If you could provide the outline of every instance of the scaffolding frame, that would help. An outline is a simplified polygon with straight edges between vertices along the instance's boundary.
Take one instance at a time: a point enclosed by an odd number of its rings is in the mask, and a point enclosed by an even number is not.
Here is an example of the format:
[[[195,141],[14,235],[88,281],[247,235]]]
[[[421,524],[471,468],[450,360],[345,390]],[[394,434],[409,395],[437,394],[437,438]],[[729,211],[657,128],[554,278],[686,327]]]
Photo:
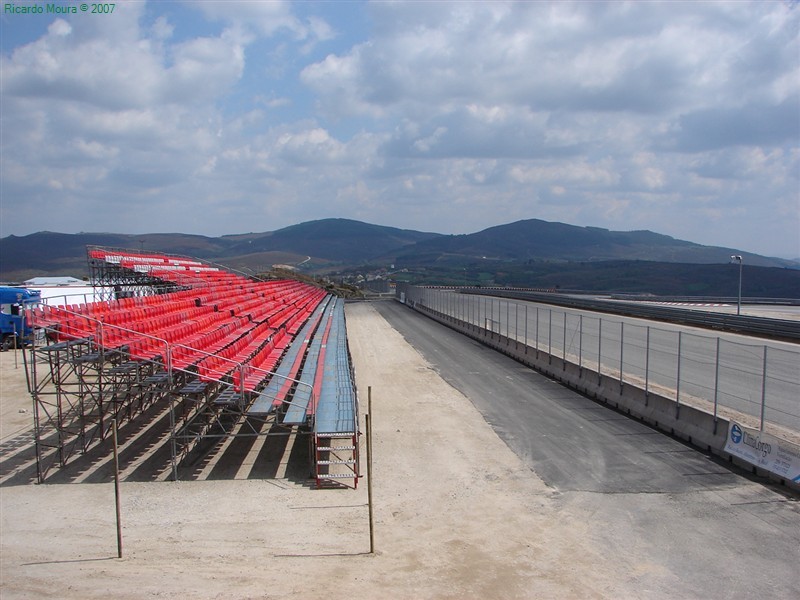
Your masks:
[[[202,441],[311,433],[310,424],[298,427],[281,424],[281,418],[291,401],[291,393],[278,404],[272,413],[262,416],[248,414],[247,409],[260,392],[243,390],[231,381],[201,380],[195,371],[170,368],[159,356],[156,360],[134,359],[123,350],[105,351],[88,338],[43,345],[32,344],[26,352],[29,386],[34,405],[34,437],[37,467],[37,482],[43,483],[54,468],[64,468],[74,457],[109,438],[114,419],[121,426],[135,426],[136,417],[155,404],[163,404],[169,418],[170,471],[174,480],[178,480],[178,466]],[[292,391],[303,382],[292,380]],[[265,371],[265,385],[267,376],[281,377]]]
[[[162,355],[149,360],[132,357],[126,346],[110,350],[98,343],[110,329],[132,331],[82,315],[94,323],[96,334],[57,342],[57,332],[31,314],[32,325],[36,333],[26,351],[25,365],[29,391],[33,400],[34,433],[37,481],[42,484],[55,469],[65,467],[75,457],[98,445],[111,435],[112,422],[133,427],[137,416],[155,404],[165,404],[169,415],[170,471],[174,480],[178,480],[178,465],[204,440],[222,440],[236,438],[305,434],[311,436],[313,420],[301,426],[284,425],[280,422],[298,386],[308,385],[303,382],[250,366],[250,372],[261,371],[262,382],[254,392],[237,385],[230,376],[215,380],[201,380],[195,366],[176,370],[171,359],[173,350],[186,347],[155,337],[165,346]],[[166,282],[143,271],[137,271],[91,257],[90,251],[99,247],[88,247],[87,252],[94,287],[106,290],[107,302],[131,296],[146,296],[196,288],[207,284],[188,275],[178,283]],[[274,411],[264,416],[249,415],[246,410],[270,380],[278,377],[292,383],[289,394],[274,404]],[[244,364],[229,360],[233,371],[239,370],[240,382],[244,382]],[[141,337],[153,337],[143,333],[132,332]],[[67,314],[79,315],[63,308]]]

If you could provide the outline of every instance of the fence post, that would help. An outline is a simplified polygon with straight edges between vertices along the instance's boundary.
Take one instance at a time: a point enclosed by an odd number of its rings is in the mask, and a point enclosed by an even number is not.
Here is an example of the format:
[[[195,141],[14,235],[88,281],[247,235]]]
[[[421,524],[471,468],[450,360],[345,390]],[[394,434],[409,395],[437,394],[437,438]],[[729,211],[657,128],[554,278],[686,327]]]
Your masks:
[[[582,345],[583,323],[583,315],[579,313],[579,357],[578,355],[579,361],[579,377],[582,377]]]
[[[680,400],[680,386],[681,364],[682,340],[682,332],[679,330],[678,335],[677,362],[677,370],[676,393],[676,418],[679,418]]]
[[[491,326],[492,334],[491,339],[494,339],[494,310],[495,300],[496,299],[492,298],[491,322]],[[498,320],[499,318],[499,310],[500,312],[499,303],[499,299],[498,302]],[[499,335],[499,330],[498,333]]]
[[[507,308],[506,323],[506,345],[509,346],[510,344],[510,300],[506,299]]]
[[[718,412],[718,400],[719,384],[720,352],[720,337],[717,337],[716,342],[715,371],[714,400],[714,407],[713,411],[714,421],[714,432],[716,435],[716,431]]]
[[[367,461],[368,499],[369,527],[370,549],[370,553],[375,554],[374,533],[373,493],[372,478],[372,436],[373,432],[372,427],[372,401],[371,386],[368,386],[368,411],[366,416],[367,438],[367,442],[366,446],[367,452]]]
[[[535,331],[536,357],[538,361],[539,355],[539,305],[536,308],[536,324]]]
[[[549,308],[548,331],[548,364],[552,364],[552,330],[553,310]]]
[[[764,432],[765,418],[765,410],[766,388],[767,360],[767,347],[765,344],[764,349],[763,359],[762,376],[761,405],[760,426],[760,432]]]
[[[598,383],[600,383],[602,378],[601,373],[602,350],[601,352],[602,344],[602,318],[598,318],[598,361],[597,365],[598,377]]]
[[[562,370],[566,370],[566,349],[567,345],[566,341],[567,337],[567,313],[565,309],[564,313],[563,326],[563,338],[562,361]]]
[[[620,390],[621,393],[623,389],[623,368],[624,360],[623,362],[624,354],[624,322],[620,321],[620,374],[619,378]]]
[[[117,420],[115,417],[112,421],[113,462],[114,464],[114,481],[116,521],[118,558],[122,558],[123,550],[121,515],[120,484],[118,449],[118,429]]]
[[[649,398],[649,370],[650,348],[650,326],[648,325],[646,329],[646,349],[645,372],[645,406],[649,405],[648,404]]]
[[[527,356],[528,350],[528,345],[529,347],[528,340],[528,305],[526,302],[525,307],[525,344],[524,342],[525,348],[525,353]]]

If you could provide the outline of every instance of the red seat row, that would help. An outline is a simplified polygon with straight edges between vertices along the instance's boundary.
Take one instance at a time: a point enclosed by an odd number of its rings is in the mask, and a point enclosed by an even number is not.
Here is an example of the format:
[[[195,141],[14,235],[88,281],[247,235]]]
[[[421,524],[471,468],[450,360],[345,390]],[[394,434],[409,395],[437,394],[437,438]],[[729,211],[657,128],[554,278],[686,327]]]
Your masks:
[[[141,296],[60,308],[45,306],[29,311],[36,325],[52,328],[56,340],[91,338],[100,346],[109,349],[127,346],[132,358],[149,360],[169,352],[174,368],[184,369],[195,363],[206,377],[228,375],[237,364],[242,364],[252,371],[245,379],[245,387],[249,389],[265,376],[263,372],[273,370],[296,333],[326,293],[308,284],[291,280],[256,282],[196,260],[151,253],[124,252],[92,249],[88,256],[125,268],[146,272],[165,280],[188,285],[192,288],[164,294]]]

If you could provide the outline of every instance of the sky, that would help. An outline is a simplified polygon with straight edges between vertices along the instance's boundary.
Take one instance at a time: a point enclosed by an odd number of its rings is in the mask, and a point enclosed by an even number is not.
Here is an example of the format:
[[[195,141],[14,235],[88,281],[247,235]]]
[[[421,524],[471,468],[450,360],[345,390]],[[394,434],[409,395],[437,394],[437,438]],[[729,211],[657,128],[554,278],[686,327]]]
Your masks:
[[[800,258],[800,7],[797,2],[417,2],[116,1],[111,14],[93,14],[75,0],[52,0],[50,4],[77,14],[49,13],[43,0],[0,4],[0,237],[44,231],[137,233],[176,232],[210,235],[271,231],[300,222],[333,217],[438,233],[472,233],[491,226],[532,218],[625,231],[646,229],[685,240],[787,258]]]

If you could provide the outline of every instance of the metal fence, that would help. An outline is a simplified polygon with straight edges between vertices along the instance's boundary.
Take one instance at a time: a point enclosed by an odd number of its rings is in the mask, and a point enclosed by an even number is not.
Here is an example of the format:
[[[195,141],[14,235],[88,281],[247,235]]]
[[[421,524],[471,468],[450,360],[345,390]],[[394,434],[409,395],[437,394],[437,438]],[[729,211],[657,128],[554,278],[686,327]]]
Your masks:
[[[569,309],[545,307],[516,300],[461,294],[452,291],[408,286],[406,292],[408,300],[468,325],[485,330],[489,335],[505,338],[507,344],[523,344],[533,351],[564,359],[601,376],[618,380],[620,385],[633,385],[674,400],[679,404],[690,404],[718,416],[738,420],[747,425],[779,434],[800,432],[800,351],[775,345],[733,341],[710,332],[705,334],[682,328],[668,328],[627,321],[614,317],[588,315]]]

